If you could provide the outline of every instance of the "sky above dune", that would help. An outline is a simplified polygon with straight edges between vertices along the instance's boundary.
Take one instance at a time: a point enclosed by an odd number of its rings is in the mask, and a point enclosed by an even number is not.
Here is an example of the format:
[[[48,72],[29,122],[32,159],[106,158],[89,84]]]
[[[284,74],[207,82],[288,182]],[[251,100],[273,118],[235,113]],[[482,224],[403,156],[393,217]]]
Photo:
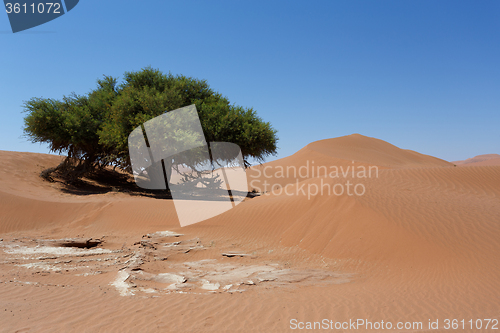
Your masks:
[[[398,146],[452,161],[465,159],[476,155],[500,152],[500,2],[494,1],[154,1],[110,1],[82,0],[72,11],[55,20],[24,32],[12,34],[7,14],[0,14],[1,63],[0,98],[0,150],[48,152],[47,146],[31,143],[22,136],[23,116],[22,102],[34,97],[60,98],[71,93],[84,94],[96,86],[96,80],[104,75],[120,77],[125,71],[139,70],[146,66],[207,80],[211,87],[228,97],[232,103],[253,108],[276,128],[280,139],[278,157],[288,156],[313,141],[356,133],[381,139]]]

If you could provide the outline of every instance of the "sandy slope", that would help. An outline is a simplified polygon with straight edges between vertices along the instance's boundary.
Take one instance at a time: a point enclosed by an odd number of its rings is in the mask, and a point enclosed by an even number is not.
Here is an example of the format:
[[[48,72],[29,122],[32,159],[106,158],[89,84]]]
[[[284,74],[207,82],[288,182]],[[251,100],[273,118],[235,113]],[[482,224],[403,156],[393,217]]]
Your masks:
[[[180,229],[172,202],[111,191],[104,194],[78,195],[63,192],[58,184],[43,182],[37,175],[42,168],[58,164],[59,157],[37,154],[0,152],[0,289],[0,331],[107,331],[246,331],[265,332],[290,331],[290,320],[319,321],[326,318],[337,322],[365,319],[375,322],[422,321],[423,328],[393,331],[427,331],[429,319],[438,321],[441,332],[446,318],[462,320],[500,318],[500,166],[475,166],[460,168],[440,159],[401,149],[380,140],[357,135],[313,142],[292,156],[253,168],[249,172],[249,181],[262,188],[265,180],[271,185],[263,195],[245,201],[232,210],[204,222]],[[46,248],[43,242],[68,237],[99,238],[105,241],[96,248],[65,254],[22,254]],[[313,165],[342,168],[339,176],[312,174]],[[364,190],[363,195],[327,192],[333,188],[347,190],[347,182]],[[161,281],[162,277],[187,277],[188,281],[176,283]],[[178,232],[181,236],[153,233],[162,230]],[[375,166],[370,177],[357,173]],[[249,255],[225,257],[220,254],[234,252]],[[299,168],[307,165],[310,174],[299,174]],[[217,283],[221,286],[214,292],[209,290]],[[278,173],[288,167],[288,174]],[[363,326],[359,331],[371,331]]]

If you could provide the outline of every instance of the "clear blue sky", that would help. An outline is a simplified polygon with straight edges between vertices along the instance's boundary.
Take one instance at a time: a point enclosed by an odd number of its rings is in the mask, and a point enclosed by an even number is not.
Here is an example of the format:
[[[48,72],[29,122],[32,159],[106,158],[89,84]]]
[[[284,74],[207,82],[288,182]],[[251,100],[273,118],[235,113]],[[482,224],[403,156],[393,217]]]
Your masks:
[[[72,11],[55,20],[25,32],[11,34],[7,14],[0,14],[0,116],[0,150],[47,152],[47,147],[30,143],[22,137],[22,102],[32,97],[59,98],[72,92],[83,94],[95,87],[97,79],[105,75],[120,76],[125,71],[137,70],[150,65],[163,71],[206,79],[212,87],[225,95],[234,103],[255,109],[264,120],[270,121],[279,132],[279,157],[290,155],[312,141],[357,133],[382,139],[398,146],[449,160],[457,160],[487,153],[500,153],[500,1],[267,1],[217,0],[183,1],[82,0]]]

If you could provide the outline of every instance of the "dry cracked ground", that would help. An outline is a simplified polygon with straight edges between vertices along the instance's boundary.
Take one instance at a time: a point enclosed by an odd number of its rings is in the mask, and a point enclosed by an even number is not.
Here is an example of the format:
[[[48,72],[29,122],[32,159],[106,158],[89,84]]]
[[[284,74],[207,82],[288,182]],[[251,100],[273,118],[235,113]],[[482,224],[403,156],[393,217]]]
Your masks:
[[[273,251],[260,249],[246,253],[233,248],[217,246],[214,241],[203,242],[198,238],[169,231],[162,231],[145,235],[140,239],[119,246],[117,241],[107,241],[114,237],[53,239],[35,238],[5,238],[0,241],[0,282],[18,285],[30,284],[36,286],[53,286],[63,288],[99,288],[106,292],[114,292],[126,297],[159,297],[173,293],[232,293],[253,292],[263,288],[295,288],[307,285],[336,284],[348,282],[352,278],[351,274],[339,273],[327,268],[323,269],[301,267],[291,268],[287,263],[265,255]]]

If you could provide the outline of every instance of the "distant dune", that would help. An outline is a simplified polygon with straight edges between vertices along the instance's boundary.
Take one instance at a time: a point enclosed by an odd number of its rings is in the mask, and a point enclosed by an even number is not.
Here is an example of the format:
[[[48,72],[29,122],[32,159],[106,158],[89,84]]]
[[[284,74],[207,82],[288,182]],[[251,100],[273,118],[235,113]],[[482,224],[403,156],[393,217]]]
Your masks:
[[[407,331],[428,331],[428,322],[439,320],[442,332],[445,319],[499,318],[500,283],[500,166],[474,165],[500,157],[467,163],[468,168],[459,168],[441,159],[400,148],[378,139],[356,134],[314,142],[288,157],[248,169],[249,186],[261,195],[243,202],[230,211],[200,223],[180,228],[172,201],[133,195],[113,189],[104,194],[64,192],[64,185],[42,181],[38,174],[42,169],[59,164],[58,156],[0,151],[0,281],[1,323],[6,331],[26,330],[83,331],[222,331],[289,332],[291,320],[320,321],[326,318],[341,322],[360,318],[374,322],[422,322],[424,326]],[[86,248],[68,255],[54,254],[31,257],[25,254],[43,250],[47,242],[68,237],[101,239],[100,252],[85,254]],[[381,331],[362,327],[361,332]]]
[[[461,161],[450,162],[458,166],[500,166],[500,155],[498,154],[483,154],[485,155],[480,155]]]

